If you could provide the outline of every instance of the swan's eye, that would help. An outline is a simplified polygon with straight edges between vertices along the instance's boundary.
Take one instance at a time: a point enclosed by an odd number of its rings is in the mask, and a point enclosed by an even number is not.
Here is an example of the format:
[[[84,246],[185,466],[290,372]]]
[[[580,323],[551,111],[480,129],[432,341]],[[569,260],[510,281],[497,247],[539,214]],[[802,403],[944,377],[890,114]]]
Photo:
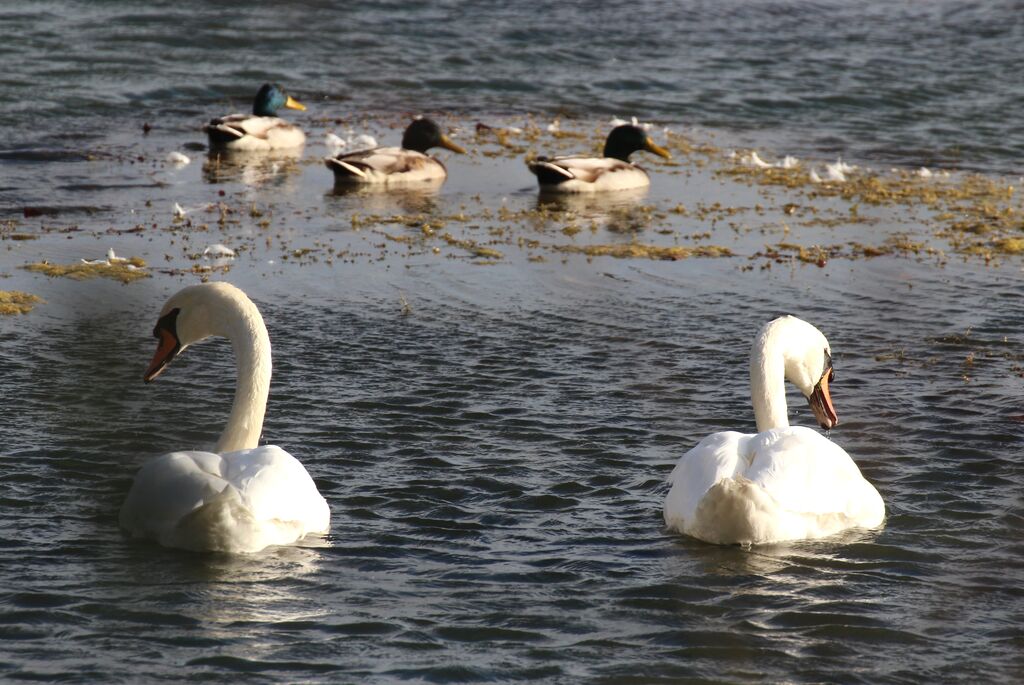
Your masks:
[[[171,334],[175,339],[177,338],[176,327],[176,319],[181,309],[175,308],[160,318],[153,330],[153,338],[161,339],[161,331],[165,331]]]

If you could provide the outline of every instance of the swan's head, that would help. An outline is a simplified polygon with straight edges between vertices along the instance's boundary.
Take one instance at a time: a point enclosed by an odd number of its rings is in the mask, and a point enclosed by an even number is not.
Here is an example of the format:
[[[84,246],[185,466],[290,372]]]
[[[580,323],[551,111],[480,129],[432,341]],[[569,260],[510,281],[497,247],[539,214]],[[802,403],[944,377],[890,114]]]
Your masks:
[[[158,347],[144,376],[144,382],[150,382],[161,374],[168,365],[190,345],[212,336],[231,337],[232,312],[237,311],[239,304],[255,307],[243,292],[231,284],[220,282],[215,282],[186,287],[171,297],[164,306],[152,334],[158,341]]]
[[[785,378],[795,384],[807,399],[812,410],[820,426],[824,429],[830,429],[838,424],[838,418],[830,397],[829,384],[834,378],[830,345],[824,335],[814,326],[796,317],[786,316],[775,320],[768,325],[768,329],[774,329],[778,335],[783,336],[783,353],[785,361]]]

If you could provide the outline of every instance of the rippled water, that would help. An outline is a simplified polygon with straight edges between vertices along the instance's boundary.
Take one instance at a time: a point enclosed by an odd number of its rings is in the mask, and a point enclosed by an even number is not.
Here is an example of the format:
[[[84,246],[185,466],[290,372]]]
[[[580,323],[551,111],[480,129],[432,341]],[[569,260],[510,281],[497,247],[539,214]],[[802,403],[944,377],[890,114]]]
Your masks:
[[[1,286],[31,290],[48,301],[26,317],[0,317],[0,546],[0,678],[7,681],[196,682],[1011,682],[1024,677],[1024,407],[1024,321],[1020,262],[896,257],[771,266],[747,257],[783,229],[741,213],[744,230],[673,215],[668,226],[681,234],[707,230],[742,256],[720,260],[621,260],[512,250],[495,264],[478,265],[454,252],[406,254],[382,235],[403,227],[354,228],[352,215],[422,212],[437,225],[457,211],[534,209],[536,193],[520,161],[482,157],[448,159],[452,177],[438,197],[333,195],[314,138],[296,169],[263,178],[263,167],[211,168],[200,160],[176,172],[158,162],[167,151],[199,140],[197,121],[248,98],[252,83],[274,76],[313,104],[304,122],[312,133],[358,111],[388,143],[404,109],[459,109],[463,136],[477,118],[576,112],[591,129],[632,111],[677,126],[698,124],[729,140],[775,140],[781,149],[996,169],[1012,169],[1011,117],[1021,21],[1013,5],[846,3],[611,4],[584,12],[564,3],[524,10],[484,3],[405,4],[332,10],[333,3],[283,3],[237,18],[242,4],[100,2],[81,8],[57,2],[0,11],[7,63],[0,123],[14,134],[0,149],[0,202],[28,241],[3,240]],[[274,376],[264,437],[300,458],[332,507],[332,531],[325,539],[249,557],[189,554],[123,538],[116,515],[141,460],[172,449],[213,445],[228,411],[235,372],[227,343],[197,345],[151,386],[140,382],[154,343],[149,333],[164,299],[195,276],[163,273],[130,285],[45,279],[16,268],[33,258],[60,262],[98,256],[108,247],[181,269],[186,254],[218,240],[248,247],[225,277],[248,291],[263,311],[274,346]],[[814,321],[831,340],[837,376],[833,392],[841,424],[829,436],[850,453],[887,502],[886,527],[819,541],[743,549],[708,545],[665,532],[660,510],[672,464],[700,438],[715,430],[754,430],[746,373],[750,339],[762,322],[785,311]],[[749,206],[789,201],[671,168],[656,168],[647,204],[663,209],[718,200]],[[905,215],[819,234],[794,224],[786,239],[861,240],[908,229]],[[333,263],[282,261],[289,247],[353,246]],[[255,210],[220,229],[199,207],[219,201]],[[633,234],[612,221],[582,233],[624,242]],[[176,200],[198,218],[190,230],[166,225]],[[796,392],[789,395],[794,423],[814,423]],[[528,224],[514,228],[526,239],[551,239]],[[159,125],[143,138],[144,119]]]
[[[225,414],[232,371],[228,345],[207,344],[191,351],[156,385],[137,382],[151,345],[127,311],[153,294],[134,290],[120,312],[99,306],[120,287],[106,287],[85,308],[3,336],[8,426],[3,470],[3,669],[5,677],[132,682],[185,672],[206,680],[255,680],[648,682],[663,679],[909,682],[999,678],[1020,672],[1022,548],[1019,367],[1020,308],[1006,306],[1021,295],[1017,278],[981,278],[953,268],[942,282],[914,286],[918,304],[899,304],[902,265],[870,263],[824,286],[814,270],[768,279],[770,294],[752,292],[763,280],[730,284],[729,271],[691,262],[678,268],[613,264],[615,279],[597,272],[539,276],[527,290],[503,294],[516,277],[499,269],[429,279],[410,303],[414,313],[403,316],[390,299],[309,303],[273,287],[261,300],[275,346],[275,377],[265,434],[303,459],[333,509],[333,531],[321,547],[284,549],[250,558],[203,557],[121,539],[115,515],[140,455],[213,440],[219,427],[195,420]],[[836,403],[843,423],[833,433],[882,492],[890,513],[883,532],[750,550],[710,546],[665,533],[659,516],[671,462],[710,430],[752,426],[743,368],[750,323],[797,303],[826,329],[836,352]],[[945,302],[955,279],[956,305],[919,304]]]
[[[1024,78],[1018,64],[1024,28],[1020,3],[937,0],[930,2],[740,2],[605,2],[585,6],[566,2],[507,3],[480,1],[386,2],[352,6],[322,0],[284,1],[256,9],[246,2],[129,2],[110,0],[87,3],[52,1],[0,8],[0,27],[7,39],[0,48],[6,67],[0,77],[6,103],[0,110],[0,126],[14,132],[13,141],[51,142],[97,129],[97,121],[138,129],[142,118],[191,129],[219,103],[250,103],[255,84],[269,78],[282,81],[329,118],[387,111],[526,112],[641,116],[736,132],[798,154],[814,153],[902,163],[1019,171],[1024,144],[1006,133],[1016,129]]]

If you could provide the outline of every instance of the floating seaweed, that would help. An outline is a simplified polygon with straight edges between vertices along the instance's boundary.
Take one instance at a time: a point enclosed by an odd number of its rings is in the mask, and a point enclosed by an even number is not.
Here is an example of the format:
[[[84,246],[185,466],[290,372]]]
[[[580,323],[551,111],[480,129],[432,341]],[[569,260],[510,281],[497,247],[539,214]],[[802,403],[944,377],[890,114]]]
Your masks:
[[[107,261],[87,263],[83,262],[72,264],[55,264],[45,261],[27,264],[22,267],[29,271],[40,273],[52,277],[65,277],[77,280],[84,280],[99,277],[117,280],[123,283],[128,283],[151,276],[145,269],[146,263],[142,258],[132,257],[121,261],[111,262]]]
[[[40,297],[31,294],[19,291],[0,291],[0,315],[10,315],[27,314],[33,309],[35,305],[44,302]]]

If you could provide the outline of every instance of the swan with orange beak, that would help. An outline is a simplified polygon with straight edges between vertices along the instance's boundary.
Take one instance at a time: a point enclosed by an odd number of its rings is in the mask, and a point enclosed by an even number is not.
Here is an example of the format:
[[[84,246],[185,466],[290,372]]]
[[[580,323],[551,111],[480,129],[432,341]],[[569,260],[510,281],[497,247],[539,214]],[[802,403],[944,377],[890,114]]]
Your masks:
[[[820,427],[828,430],[839,424],[828,385],[834,378],[831,350],[827,339],[816,327],[794,316],[783,316],[766,324],[754,340],[750,362],[751,394],[758,433],[750,435],[728,430],[707,436],[681,458],[670,477],[671,488],[664,506],[665,522],[669,529],[715,544],[753,544],[825,537],[849,528],[874,528],[883,525],[885,506],[877,490],[863,477],[854,461],[841,447],[811,428],[789,425],[785,386],[786,380],[795,384],[806,398]]]

